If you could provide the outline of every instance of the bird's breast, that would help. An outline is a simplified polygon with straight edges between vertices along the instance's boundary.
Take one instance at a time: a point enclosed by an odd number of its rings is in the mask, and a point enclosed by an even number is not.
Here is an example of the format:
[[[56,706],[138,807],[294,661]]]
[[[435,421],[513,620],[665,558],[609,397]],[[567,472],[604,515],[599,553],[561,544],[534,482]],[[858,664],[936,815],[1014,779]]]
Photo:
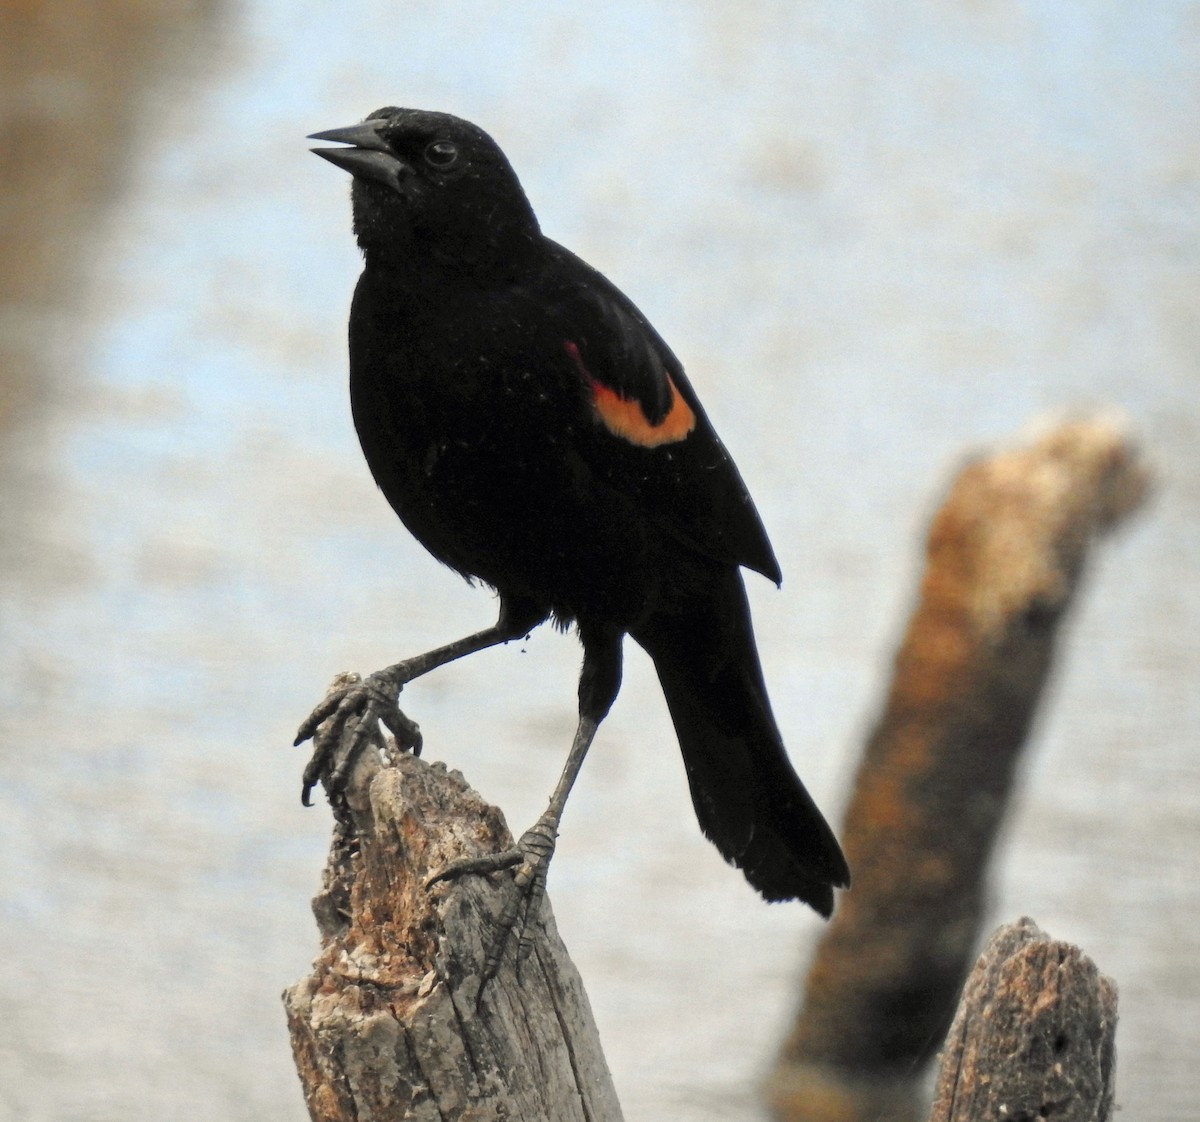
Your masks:
[[[497,316],[441,315],[436,309],[384,308],[357,298],[351,333],[351,394],[355,424],[365,457],[380,488],[409,530],[434,556],[460,572],[530,598],[566,619],[591,614],[613,619],[636,619],[670,562],[666,555],[675,547],[632,498],[600,475],[585,450],[596,421],[589,397],[557,340],[522,331],[520,322]]]

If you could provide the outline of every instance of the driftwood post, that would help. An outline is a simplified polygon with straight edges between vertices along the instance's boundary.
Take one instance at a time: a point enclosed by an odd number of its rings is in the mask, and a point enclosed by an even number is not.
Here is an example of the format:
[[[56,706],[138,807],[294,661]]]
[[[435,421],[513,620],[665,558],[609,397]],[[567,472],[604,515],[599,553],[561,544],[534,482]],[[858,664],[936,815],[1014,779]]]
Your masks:
[[[1117,1006],[1116,988],[1077,947],[1051,939],[1026,918],[996,931],[970,974],[944,1049],[930,1122],[982,1122],[993,1119],[1014,1122],[1109,1122],[1113,1113]]]
[[[923,1117],[921,1069],[944,1037],[980,931],[986,866],[1008,798],[1016,763],[1050,670],[1059,623],[1075,592],[1093,540],[1137,506],[1146,488],[1147,474],[1121,430],[1104,419],[1061,425],[1022,448],[972,462],[964,468],[932,524],[920,600],[900,650],[884,712],[868,742],[841,837],[855,878],[819,947],[808,978],[805,1002],[767,1089],[776,1117],[785,1122],[914,1122]]]
[[[503,894],[514,890],[509,872],[424,888],[427,879],[454,859],[507,849],[513,843],[499,811],[484,802],[455,771],[403,754],[386,768],[372,751],[358,766],[335,831],[322,891],[313,903],[323,944],[311,974],[284,992],[294,1055],[311,1117],[318,1122],[490,1122],[619,1122],[621,1114],[582,984],[557,935],[548,899],[543,900],[532,951],[517,977],[513,948],[479,1001],[479,976]]]

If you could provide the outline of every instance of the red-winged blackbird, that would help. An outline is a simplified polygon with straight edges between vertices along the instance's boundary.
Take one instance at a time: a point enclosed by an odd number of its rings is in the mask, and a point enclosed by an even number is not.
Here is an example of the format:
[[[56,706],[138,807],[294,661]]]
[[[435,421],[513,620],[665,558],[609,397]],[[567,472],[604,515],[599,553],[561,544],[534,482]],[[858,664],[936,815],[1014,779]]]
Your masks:
[[[653,658],[677,733],[702,832],[767,900],[801,899],[826,916],[833,910],[833,887],[849,885],[849,871],[836,839],[789,763],[767,698],[740,572],[742,565],[780,582],[779,566],[746,488],[673,353],[632,303],[600,273],[543,234],[514,172],[495,142],[478,127],[448,114],[387,107],[357,125],[312,136],[348,146],[313,151],[352,174],[354,229],[365,260],[350,315],[350,389],[354,423],[373,477],[404,524],[439,561],[498,590],[501,611],[496,626],[375,674],[329,698],[303,725],[297,743],[315,734],[317,746],[305,777],[305,800],[321,773],[334,789],[345,780],[346,762],[325,773],[347,718],[373,730],[381,720],[411,746],[416,728],[394,707],[401,687],[420,674],[470,652],[522,636],[546,619],[576,624],[583,649],[578,728],[565,771],[545,815],[498,864],[516,864],[526,909],[539,898],[563,806],[590,742],[620,687],[623,636],[630,634]]]

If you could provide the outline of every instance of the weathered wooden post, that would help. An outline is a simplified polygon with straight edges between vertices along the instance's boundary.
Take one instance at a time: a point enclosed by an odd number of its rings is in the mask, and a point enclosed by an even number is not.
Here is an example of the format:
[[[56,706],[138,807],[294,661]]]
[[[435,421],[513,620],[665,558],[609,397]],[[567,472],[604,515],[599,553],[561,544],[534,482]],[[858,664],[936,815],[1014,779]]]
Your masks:
[[[1022,448],[973,461],[962,470],[932,525],[920,599],[899,652],[887,703],[866,748],[842,835],[855,886],[844,896],[812,963],[803,1006],[767,1090],[777,1117],[785,1122],[910,1122],[925,1117],[920,1072],[942,1041],[980,933],[987,863],[1007,802],[1017,761],[1048,677],[1060,621],[1069,606],[1095,539],[1139,505],[1148,475],[1121,429],[1104,419],[1059,425]]]
[[[513,844],[500,812],[483,801],[458,774],[404,753],[382,768],[377,752],[369,752],[356,769],[334,837],[322,892],[314,902],[323,945],[311,974],[284,992],[293,1050],[311,1117],[318,1122],[359,1122],[520,1120],[524,1122],[619,1122],[621,1114],[582,984],[557,934],[548,898],[534,921],[534,946],[517,977],[513,948],[480,999],[480,973],[503,893],[514,890],[508,872],[425,887],[429,878],[454,859],[507,849]]]
[[[1114,1104],[1117,988],[1078,947],[1050,939],[1028,918],[1002,927],[994,934],[970,974],[943,1052],[930,1122],[987,1122],[991,1120],[1075,1122],[1110,1122]]]

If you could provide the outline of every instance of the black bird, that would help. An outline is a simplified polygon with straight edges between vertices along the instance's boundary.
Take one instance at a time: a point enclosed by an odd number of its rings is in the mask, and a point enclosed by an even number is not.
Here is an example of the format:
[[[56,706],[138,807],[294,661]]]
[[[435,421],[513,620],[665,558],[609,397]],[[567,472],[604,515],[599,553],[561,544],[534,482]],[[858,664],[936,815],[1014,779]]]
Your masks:
[[[297,744],[313,735],[317,745],[305,776],[304,801],[320,775],[336,791],[349,763],[330,764],[346,720],[357,720],[360,742],[383,722],[409,747],[420,747],[414,726],[395,707],[404,683],[454,658],[519,637],[547,619],[576,625],[583,649],[578,727],[567,763],[547,811],[511,854],[446,870],[445,876],[515,864],[525,911],[539,900],[567,794],[620,685],[623,638],[628,633],[653,659],[678,737],[702,832],[768,901],[800,899],[828,917],[835,888],[849,885],[849,871],[836,839],[789,762],[765,690],[740,569],[753,569],[779,584],[781,572],[751,498],[674,354],[630,300],[590,265],[544,235],[510,163],[489,135],[467,121],[442,113],[386,106],[358,125],[312,135],[344,146],[313,151],[351,174],[354,230],[366,261],[349,317],[350,389],[354,423],[373,477],[404,524],[434,557],[469,579],[489,584],[499,593],[500,616],[495,626],[384,670],[328,698],[302,726]],[[520,904],[506,914],[506,938]]]

